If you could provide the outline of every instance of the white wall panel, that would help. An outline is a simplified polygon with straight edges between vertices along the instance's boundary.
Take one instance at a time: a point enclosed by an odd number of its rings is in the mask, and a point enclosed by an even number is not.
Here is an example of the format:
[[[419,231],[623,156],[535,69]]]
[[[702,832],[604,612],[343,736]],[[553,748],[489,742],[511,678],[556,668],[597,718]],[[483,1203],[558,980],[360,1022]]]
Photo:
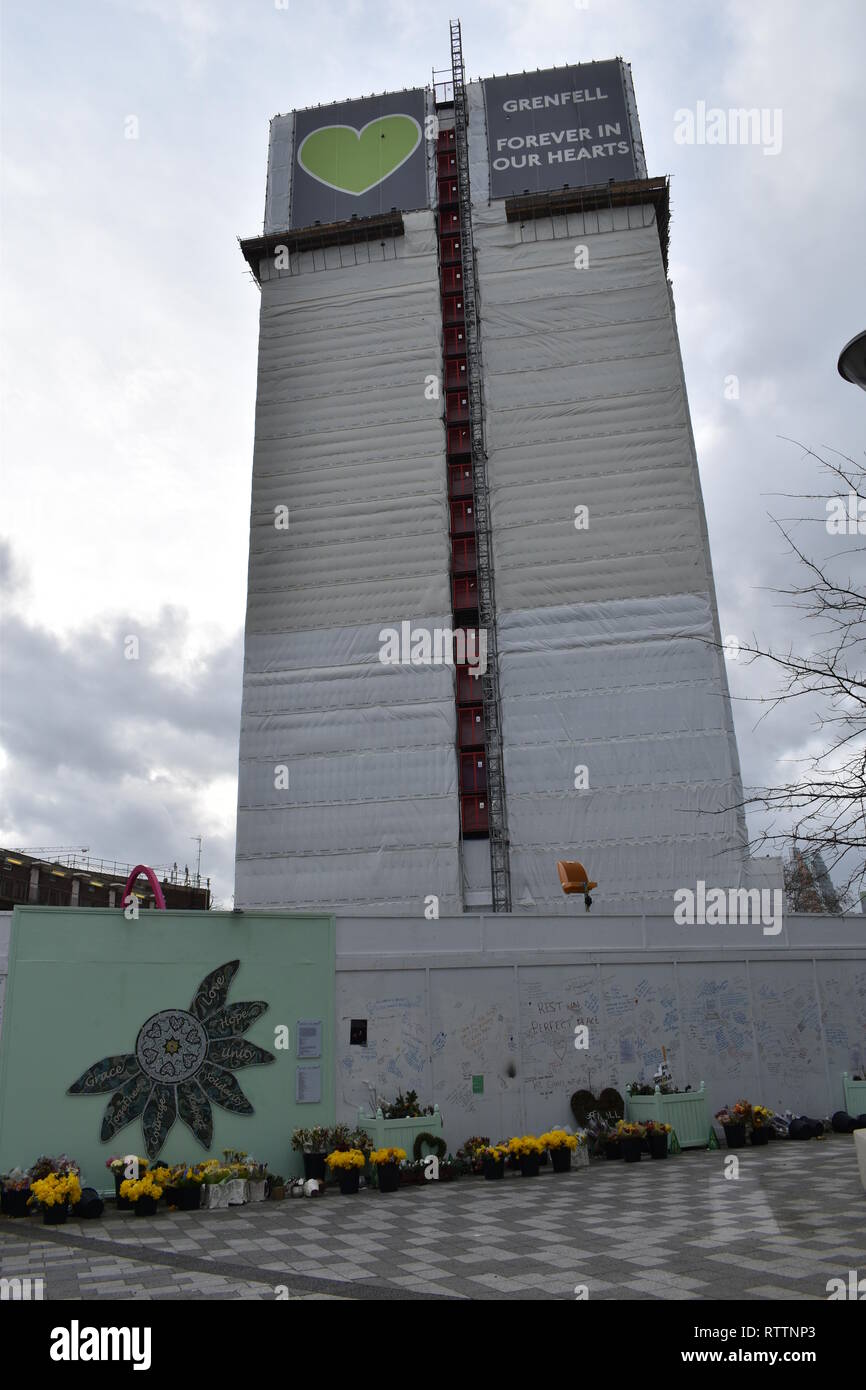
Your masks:
[[[442,400],[425,399],[426,378],[441,375],[441,324],[435,230],[431,213],[405,218],[406,235],[379,243],[292,255],[288,271],[263,267],[244,684],[240,753],[236,897],[239,907],[343,905],[346,910],[387,915],[423,906],[423,894],[436,893],[447,910],[461,910],[461,881],[453,671],[448,667],[384,666],[379,660],[381,630],[409,621],[415,627],[450,627],[448,511]],[[275,508],[288,507],[289,528],[275,528]],[[277,785],[276,768],[286,767],[288,786]]]
[[[679,946],[670,917],[621,918],[575,911],[561,934],[554,918],[538,915],[531,924],[519,916],[395,921],[384,931],[377,924],[337,917],[337,1117],[348,1119],[367,1098],[361,1078],[370,1077],[385,1100],[412,1087],[423,1101],[439,1103],[447,1142],[453,1151],[472,1133],[495,1139],[573,1122],[568,1099],[578,1089],[626,1088],[630,1081],[650,1081],[664,1050],[679,1086],[707,1084],[709,1116],[742,1096],[774,1108],[824,1117],[842,1106],[842,1073],[866,1070],[866,968],[858,917],[787,916],[784,937],[769,942],[756,927],[744,927],[746,945],[734,943],[729,928],[692,928]],[[367,1049],[349,1044],[350,1019],[368,1018],[371,1042]],[[588,1048],[574,1048],[574,1028],[581,1023],[588,1028]],[[472,1076],[482,1077],[482,1094],[473,1091]]]
[[[663,901],[701,876],[713,884],[740,883],[746,857],[739,768],[723,663],[717,650],[718,622],[699,482],[671,303],[651,208],[508,223],[501,203],[477,208],[476,231],[505,762],[514,910],[568,913],[554,866],[558,858],[579,858],[599,883],[597,899],[620,911],[637,901]],[[574,788],[576,767],[587,767],[588,787]],[[588,266],[575,268],[575,244],[586,248]],[[588,508],[588,527],[574,526],[577,507]]]

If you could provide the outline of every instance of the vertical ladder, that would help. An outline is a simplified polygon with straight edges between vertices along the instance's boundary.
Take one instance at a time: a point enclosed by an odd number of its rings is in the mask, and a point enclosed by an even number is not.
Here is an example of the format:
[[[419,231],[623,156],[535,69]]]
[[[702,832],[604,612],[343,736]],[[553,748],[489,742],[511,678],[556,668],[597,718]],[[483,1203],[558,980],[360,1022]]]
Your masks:
[[[487,775],[492,898],[494,912],[511,911],[511,885],[503,757],[496,614],[483,408],[481,364],[469,173],[468,128],[469,119],[460,20],[450,23],[452,68],[465,318],[477,559],[479,621],[487,636],[487,670],[482,679]]]

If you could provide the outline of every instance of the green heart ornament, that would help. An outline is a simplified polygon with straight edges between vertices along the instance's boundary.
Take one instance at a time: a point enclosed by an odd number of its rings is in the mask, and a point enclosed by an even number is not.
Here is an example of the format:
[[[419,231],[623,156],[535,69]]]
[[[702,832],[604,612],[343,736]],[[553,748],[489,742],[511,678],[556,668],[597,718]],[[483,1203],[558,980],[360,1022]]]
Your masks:
[[[405,163],[414,152],[421,140],[421,128],[415,119],[404,114],[393,114],[373,120],[359,130],[345,125],[332,125],[314,130],[304,138],[298,150],[298,162],[310,176],[329,187],[354,196],[360,196],[376,186]]]

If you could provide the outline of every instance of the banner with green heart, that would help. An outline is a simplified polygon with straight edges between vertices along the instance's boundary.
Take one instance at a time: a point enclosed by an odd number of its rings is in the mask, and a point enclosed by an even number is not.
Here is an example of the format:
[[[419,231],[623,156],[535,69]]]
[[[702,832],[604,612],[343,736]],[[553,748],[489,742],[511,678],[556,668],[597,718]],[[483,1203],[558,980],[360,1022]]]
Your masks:
[[[353,196],[360,196],[372,189],[407,162],[420,143],[422,134],[419,124],[413,117],[403,114],[393,114],[372,120],[359,130],[345,125],[322,126],[305,137],[298,150],[298,163],[310,176],[328,187]]]
[[[296,111],[293,115],[293,170],[290,182],[290,227],[300,228],[383,215],[394,209],[402,213],[430,207],[430,174],[427,143],[423,137],[430,93],[420,88]],[[285,146],[272,136],[269,186],[275,192],[286,183],[282,159]]]

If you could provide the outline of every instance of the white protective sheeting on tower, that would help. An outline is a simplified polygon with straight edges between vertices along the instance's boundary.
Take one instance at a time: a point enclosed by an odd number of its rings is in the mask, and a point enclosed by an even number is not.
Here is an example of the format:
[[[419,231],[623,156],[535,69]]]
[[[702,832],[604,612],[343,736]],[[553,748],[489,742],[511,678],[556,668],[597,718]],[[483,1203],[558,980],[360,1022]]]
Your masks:
[[[238,907],[332,907],[363,914],[423,913],[425,895],[437,894],[443,911],[462,911],[453,669],[446,665],[384,665],[380,659],[382,629],[410,621],[414,629],[451,628],[448,501],[441,399],[425,397],[425,379],[440,377],[442,354],[436,235],[432,213],[406,214],[404,236],[292,255],[287,271],[263,262],[259,362],[239,786],[236,899]],[[274,525],[279,507],[289,507],[288,530]]]
[[[508,223],[504,201],[488,204],[483,105],[472,93],[470,147],[503,721],[504,760],[514,910],[566,913],[575,905],[561,894],[555,861],[581,859],[611,911],[670,901],[673,891],[696,881],[735,886],[748,876],[739,766],[723,660],[704,514],[676,330],[653,207],[639,206]]]
[[[271,121],[270,128],[264,221],[263,228],[265,233],[278,232],[289,226],[291,178],[294,142],[295,114],[276,115]]]

